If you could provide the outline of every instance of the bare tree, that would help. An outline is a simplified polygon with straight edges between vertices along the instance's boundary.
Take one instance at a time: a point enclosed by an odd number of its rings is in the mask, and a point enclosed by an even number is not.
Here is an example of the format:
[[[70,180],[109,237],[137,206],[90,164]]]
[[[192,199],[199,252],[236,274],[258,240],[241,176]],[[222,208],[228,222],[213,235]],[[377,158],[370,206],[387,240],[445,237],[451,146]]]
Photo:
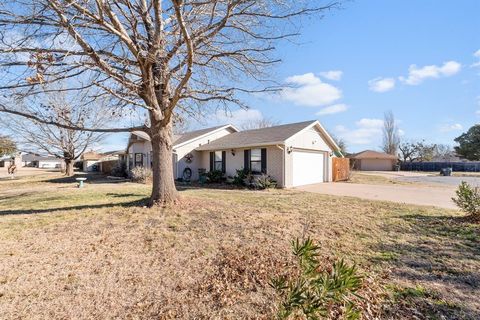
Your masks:
[[[245,108],[241,94],[278,90],[269,80],[269,67],[280,61],[273,55],[277,41],[298,35],[297,17],[322,13],[339,5],[335,0],[153,0],[119,0],[115,1],[95,0],[2,0],[0,4],[0,65],[3,76],[0,88],[12,98],[0,104],[0,111],[24,116],[40,122],[83,131],[112,132],[144,131],[151,137],[153,152],[153,184],[150,205],[174,202],[177,198],[172,169],[172,119],[177,111],[193,115],[210,103],[227,108],[232,104]],[[148,121],[132,122],[122,127],[91,128],[58,122],[27,111],[18,111],[15,99],[35,96],[44,84],[54,83],[64,79],[75,79],[71,87],[63,89],[73,91],[93,87],[102,88],[102,96],[108,96],[112,111],[146,117]],[[241,86],[247,80],[258,80],[248,87]]]
[[[43,152],[63,160],[65,164],[65,176],[72,176],[74,172],[73,166],[75,161],[90,147],[101,140],[105,134],[91,131],[84,131],[69,129],[47,124],[28,118],[12,115],[0,118],[0,123],[4,127],[11,131],[18,141],[22,151],[34,153]],[[53,93],[46,93],[42,100],[41,106],[36,106],[30,105],[27,109],[32,110],[36,107],[38,111],[36,112],[42,114],[42,118],[47,118],[57,123],[76,126],[87,126],[91,128],[97,128],[102,126],[111,117],[106,117],[103,107],[97,104],[101,99],[96,103],[92,103],[86,90],[85,92],[73,95],[67,92]]]
[[[335,141],[341,152],[344,156],[346,155],[348,151],[347,150],[347,145],[346,141],[342,138],[339,138],[338,136],[331,134],[330,134],[334,141]]]
[[[385,153],[393,155],[396,155],[400,141],[397,124],[394,115],[392,111],[389,111],[384,114],[383,143],[382,148]]]
[[[0,135],[0,157],[13,154],[17,149],[16,148],[16,143],[10,138],[6,136]]]
[[[246,121],[240,125],[240,129],[243,130],[249,130],[265,128],[271,127],[279,124],[280,123],[269,118],[261,118],[256,120],[250,121]]]
[[[410,162],[420,162],[431,161],[435,155],[436,150],[438,145],[432,144],[428,144],[423,140],[417,142],[411,141],[413,142],[404,142],[399,145],[400,157],[400,161],[405,162],[403,163]]]

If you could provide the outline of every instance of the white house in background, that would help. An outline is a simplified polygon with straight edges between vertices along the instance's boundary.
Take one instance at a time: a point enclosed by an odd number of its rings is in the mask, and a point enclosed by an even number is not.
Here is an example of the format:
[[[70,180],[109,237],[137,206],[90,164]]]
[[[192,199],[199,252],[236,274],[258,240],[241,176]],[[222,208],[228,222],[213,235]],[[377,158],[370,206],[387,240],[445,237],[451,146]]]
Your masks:
[[[181,178],[186,168],[192,169],[192,180],[198,179],[198,169],[203,169],[207,171],[220,170],[224,172],[226,176],[235,176],[236,170],[246,168],[255,173],[266,173],[276,180],[280,187],[293,187],[310,184],[332,181],[332,157],[341,156],[340,149],[332,138],[317,120],[244,131],[239,131],[232,125],[211,128],[190,132],[183,135],[174,137],[173,155],[174,177]],[[151,167],[151,144],[148,135],[143,132],[132,132],[127,149],[128,159],[128,169],[137,166]]]
[[[63,160],[57,158],[52,156],[43,156],[35,154],[29,153],[27,154],[23,154],[21,160],[22,158],[22,166],[25,167],[30,167],[48,169],[58,169],[62,168],[63,164]]]
[[[88,151],[90,152],[86,152],[80,157],[80,161],[82,161],[82,171],[85,172],[94,172],[99,171],[100,165],[99,165],[101,158],[102,160],[103,155],[100,154],[93,151]]]

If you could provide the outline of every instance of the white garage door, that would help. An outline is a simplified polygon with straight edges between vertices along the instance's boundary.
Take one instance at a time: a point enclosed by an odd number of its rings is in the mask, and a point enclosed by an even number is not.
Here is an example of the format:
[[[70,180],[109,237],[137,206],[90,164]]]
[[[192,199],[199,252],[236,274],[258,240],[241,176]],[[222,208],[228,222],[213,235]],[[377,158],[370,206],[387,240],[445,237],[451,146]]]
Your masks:
[[[299,186],[304,185],[324,182],[324,153],[315,152],[295,151],[292,153],[293,169],[293,186]]]

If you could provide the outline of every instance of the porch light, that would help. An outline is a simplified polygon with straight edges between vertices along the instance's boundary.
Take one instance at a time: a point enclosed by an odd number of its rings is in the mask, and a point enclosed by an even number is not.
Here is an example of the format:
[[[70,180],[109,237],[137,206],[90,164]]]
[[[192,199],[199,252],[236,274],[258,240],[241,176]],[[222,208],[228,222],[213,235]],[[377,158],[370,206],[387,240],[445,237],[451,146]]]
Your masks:
[[[233,149],[231,149],[231,152],[232,156],[235,156],[235,150]]]

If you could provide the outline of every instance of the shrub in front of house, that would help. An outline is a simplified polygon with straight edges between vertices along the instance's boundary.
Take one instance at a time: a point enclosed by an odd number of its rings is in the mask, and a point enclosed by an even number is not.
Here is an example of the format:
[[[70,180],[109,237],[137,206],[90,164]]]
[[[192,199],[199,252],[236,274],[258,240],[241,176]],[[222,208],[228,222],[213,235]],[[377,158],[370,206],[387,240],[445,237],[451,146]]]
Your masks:
[[[211,170],[213,171],[209,171],[206,175],[207,177],[207,181],[210,183],[219,183],[223,181],[224,181],[224,173],[220,170]]]
[[[298,268],[289,272],[290,276],[281,276],[272,280],[270,284],[276,291],[278,299],[278,310],[277,314],[279,319],[315,319],[332,318],[356,319],[360,318],[360,312],[356,307],[356,302],[360,298],[356,292],[362,287],[362,277],[358,275],[356,265],[349,266],[342,260],[337,261],[327,268],[322,267],[319,260],[320,248],[308,238],[302,242],[298,239],[292,242],[292,252],[298,263]]]
[[[255,188],[263,190],[266,189],[275,188],[277,184],[277,182],[272,178],[268,175],[264,174],[260,174],[262,175],[255,176],[253,182]]]
[[[118,162],[111,170],[111,175],[117,177],[126,177],[128,176],[127,172],[126,163],[124,162]]]
[[[457,206],[463,211],[469,215],[473,220],[480,221],[480,191],[479,187],[474,187],[464,181],[462,181],[458,188],[456,192],[457,197],[452,199]]]
[[[142,183],[146,183],[151,181],[152,179],[152,170],[147,168],[141,167],[136,167],[131,170],[130,171],[129,175],[131,179],[133,182]]]
[[[248,182],[248,179],[251,174],[249,170],[245,169],[238,169],[236,170],[236,174],[233,178],[233,183],[234,185],[242,187],[243,186],[247,186]]]

